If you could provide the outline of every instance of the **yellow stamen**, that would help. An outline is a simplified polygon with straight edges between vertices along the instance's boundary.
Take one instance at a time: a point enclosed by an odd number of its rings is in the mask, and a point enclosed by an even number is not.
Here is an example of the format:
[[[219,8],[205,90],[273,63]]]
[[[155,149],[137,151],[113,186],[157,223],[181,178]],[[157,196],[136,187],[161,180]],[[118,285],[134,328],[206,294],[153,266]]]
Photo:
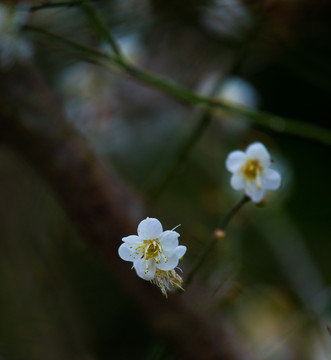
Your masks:
[[[246,163],[241,167],[241,170],[245,178],[250,181],[255,180],[256,187],[260,190],[261,188],[261,176],[263,169],[263,168],[257,159],[248,159]]]

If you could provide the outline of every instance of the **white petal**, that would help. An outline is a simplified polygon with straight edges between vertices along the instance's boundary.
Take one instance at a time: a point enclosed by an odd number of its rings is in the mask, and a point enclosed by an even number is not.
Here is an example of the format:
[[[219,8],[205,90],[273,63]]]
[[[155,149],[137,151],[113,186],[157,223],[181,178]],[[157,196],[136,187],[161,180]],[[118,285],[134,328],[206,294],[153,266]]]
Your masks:
[[[280,174],[276,171],[271,169],[266,169],[264,173],[264,176],[263,180],[265,189],[270,190],[277,190],[280,186],[281,182],[281,178]]]
[[[265,194],[265,189],[257,189],[256,185],[253,183],[251,183],[247,185],[245,191],[246,189],[246,194],[250,197],[253,202],[257,203],[262,201]]]
[[[136,246],[142,245],[143,241],[136,235],[132,235],[122,238],[122,241],[126,243],[129,246],[133,246],[138,247]]]
[[[247,158],[246,154],[242,151],[232,151],[228,156],[226,160],[226,166],[227,170],[231,172],[235,172],[240,169],[241,166],[245,163]]]
[[[159,220],[158,220],[154,218],[148,218],[148,216],[145,220],[141,221],[138,227],[138,234],[142,239],[147,240],[159,238],[159,237],[163,231],[162,225]]]
[[[181,245],[177,247],[175,251],[175,253],[179,260],[181,258],[185,255],[187,249],[186,246]]]
[[[137,273],[137,275],[145,280],[151,280],[154,278],[156,269],[155,262],[155,261],[151,259],[146,261],[146,260],[142,258],[134,262],[134,267]]]
[[[136,267],[134,262],[133,268],[134,268],[136,272],[139,277],[145,280],[144,275],[143,277],[144,273],[142,273],[140,267],[142,267],[138,265],[139,263],[137,265]],[[138,259],[137,261],[139,261]]]
[[[269,153],[263,144],[259,142],[255,142],[247,147],[246,152],[247,157],[251,159],[255,159],[259,160],[260,164],[265,167],[269,166],[270,164],[270,157]]]
[[[126,261],[134,261],[132,254],[132,250],[129,249],[125,243],[119,247],[118,253],[121,258]]]
[[[240,174],[234,173],[231,178],[230,183],[233,189],[238,190],[244,189],[245,185],[244,177]]]
[[[175,250],[178,245],[178,237],[181,235],[175,231],[169,230],[162,233],[159,239],[160,242],[163,250],[167,252],[171,251],[175,251]]]
[[[178,258],[176,254],[166,258],[166,260],[162,259],[156,266],[158,269],[166,271],[174,269],[178,264]]]

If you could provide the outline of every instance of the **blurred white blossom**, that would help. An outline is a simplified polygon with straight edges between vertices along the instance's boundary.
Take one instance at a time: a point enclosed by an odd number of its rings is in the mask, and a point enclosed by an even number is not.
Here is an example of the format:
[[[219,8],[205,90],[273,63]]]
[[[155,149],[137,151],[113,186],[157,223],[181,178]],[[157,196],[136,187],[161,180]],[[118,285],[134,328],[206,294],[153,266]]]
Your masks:
[[[239,38],[246,35],[248,30],[251,28],[253,23],[252,18],[247,6],[240,0],[215,0],[208,6],[206,6],[202,15],[202,23],[211,31],[222,37],[233,38]]]
[[[259,97],[257,92],[253,86],[249,83],[243,79],[239,77],[230,77],[224,82],[218,95],[220,99],[253,109],[257,109],[259,104]]]
[[[78,62],[62,71],[58,84],[64,98],[65,109],[68,117],[79,130],[86,135],[89,134],[99,134],[108,130],[112,119],[114,118],[114,112],[116,101],[113,94],[113,88],[110,76],[101,69],[90,64]]]
[[[140,58],[142,54],[143,48],[142,50],[141,42],[139,36],[136,33],[123,36],[118,37],[115,39],[117,43],[122,54],[128,58],[133,63],[138,63],[140,62]],[[100,50],[107,53],[113,53],[113,49],[112,48],[108,42],[103,42],[100,47]]]
[[[179,275],[173,270],[178,266],[179,259],[183,257],[186,251],[186,247],[178,245],[178,238],[180,235],[174,230],[163,231],[162,225],[159,220],[152,218],[147,218],[140,222],[138,228],[138,235],[131,235],[122,239],[123,243],[119,249],[119,255],[123,260],[133,262],[133,267],[136,271],[137,275],[143,279],[148,280],[160,287],[163,294],[166,295],[168,290],[181,287],[183,281]]]
[[[20,30],[26,19],[27,9],[19,8],[11,8],[3,4],[0,4],[0,66],[7,67],[16,62],[23,62],[29,59],[32,55],[32,45],[20,35]]]
[[[226,160],[226,168],[233,174],[231,178],[231,186],[236,190],[240,190],[244,189],[247,196],[249,196],[253,202],[261,202],[267,190],[276,190],[279,188],[281,181],[281,177],[279,173],[274,170],[270,169],[271,161],[269,153],[262,143],[257,142],[248,146],[245,152],[237,150],[230,153]]]
[[[246,107],[252,109],[258,109],[260,101],[260,95],[253,85],[243,78],[236,76],[228,76],[221,70],[213,71],[203,78],[198,87],[197,91],[201,94],[207,96],[212,96],[224,103],[229,103],[230,105]],[[226,131],[231,137],[240,136],[250,128],[250,123],[246,119],[242,119],[240,116],[228,113],[225,114],[224,111],[218,111],[215,109],[213,113],[220,121],[222,128],[222,132]]]

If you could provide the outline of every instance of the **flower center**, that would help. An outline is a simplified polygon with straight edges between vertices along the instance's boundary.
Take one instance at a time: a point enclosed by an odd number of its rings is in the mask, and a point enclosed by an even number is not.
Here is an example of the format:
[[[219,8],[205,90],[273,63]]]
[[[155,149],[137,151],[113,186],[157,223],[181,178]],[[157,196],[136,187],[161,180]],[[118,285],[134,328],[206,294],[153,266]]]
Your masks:
[[[256,187],[261,190],[261,176],[263,168],[257,159],[249,159],[241,168],[241,170],[244,176],[247,180],[255,180]]]
[[[162,253],[162,249],[158,239],[154,239],[150,240],[145,240],[144,243],[144,248],[145,246],[144,252],[144,256],[145,260],[154,259],[156,263],[159,263],[160,259],[161,261]]]
[[[262,170],[262,168],[258,160],[254,159],[249,159],[242,167],[241,169],[245,177],[251,180],[256,178]]]

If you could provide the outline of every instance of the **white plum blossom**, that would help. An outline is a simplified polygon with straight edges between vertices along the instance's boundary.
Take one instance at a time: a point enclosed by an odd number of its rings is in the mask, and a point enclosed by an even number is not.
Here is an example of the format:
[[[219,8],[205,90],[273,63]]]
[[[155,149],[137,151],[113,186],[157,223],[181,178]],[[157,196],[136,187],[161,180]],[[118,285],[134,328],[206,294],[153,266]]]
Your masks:
[[[276,190],[280,187],[281,181],[281,177],[278,172],[269,168],[272,162],[269,153],[263,144],[259,142],[255,142],[248,146],[245,152],[237,150],[230,153],[226,160],[226,168],[233,174],[231,178],[231,186],[236,190],[240,190],[244,189],[247,196],[249,196],[253,202],[261,202],[264,197],[267,190]]]
[[[253,86],[249,83],[243,79],[239,77],[230,77],[225,80],[221,88],[219,95],[220,99],[224,100],[228,102],[233,103],[249,108],[254,109],[258,108],[259,101],[259,97],[257,92]]]
[[[26,19],[27,10],[23,8],[16,8],[7,6],[3,4],[0,4],[0,66],[7,67],[16,62],[20,62],[28,60],[32,54],[32,48],[30,43],[20,35],[20,30]]]
[[[123,243],[119,248],[119,255],[123,260],[133,262],[133,267],[136,271],[137,275],[143,279],[150,281],[160,287],[163,294],[166,295],[167,290],[171,290],[175,288],[182,288],[181,286],[183,281],[180,276],[176,273],[175,269],[178,265],[179,259],[183,257],[186,251],[186,247],[178,244],[178,237],[180,236],[176,231],[172,230],[163,231],[162,225],[158,219],[148,217],[142,220],[138,226],[138,235],[130,235],[122,239]]]

